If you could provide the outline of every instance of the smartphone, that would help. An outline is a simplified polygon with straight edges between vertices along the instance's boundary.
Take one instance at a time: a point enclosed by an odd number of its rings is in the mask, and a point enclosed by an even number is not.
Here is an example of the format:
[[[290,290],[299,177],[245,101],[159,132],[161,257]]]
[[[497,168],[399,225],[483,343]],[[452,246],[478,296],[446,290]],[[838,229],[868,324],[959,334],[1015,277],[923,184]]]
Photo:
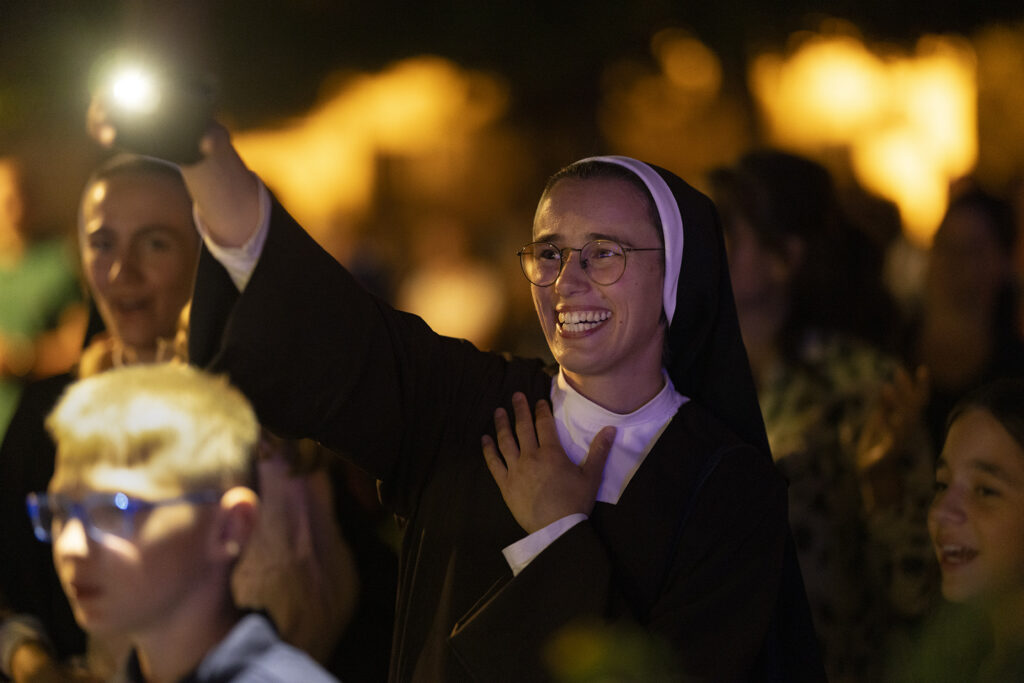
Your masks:
[[[108,116],[117,133],[113,144],[124,150],[185,164],[194,163],[202,158],[199,142],[212,120],[214,105],[214,89],[210,83],[198,77],[189,77],[178,73],[144,71],[140,68],[122,70],[112,75],[107,86]]]

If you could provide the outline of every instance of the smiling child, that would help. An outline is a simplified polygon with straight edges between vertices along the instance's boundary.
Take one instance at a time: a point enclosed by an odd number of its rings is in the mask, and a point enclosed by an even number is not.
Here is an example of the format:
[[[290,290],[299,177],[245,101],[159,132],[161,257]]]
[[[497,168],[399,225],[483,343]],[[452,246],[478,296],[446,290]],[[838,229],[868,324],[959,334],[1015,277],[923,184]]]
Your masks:
[[[977,680],[1019,680],[1024,670],[1024,380],[1003,380],[991,384],[964,398],[950,414],[947,436],[936,470],[936,491],[929,515],[928,527],[942,571],[942,593],[948,601],[976,608],[986,619],[991,630],[991,643],[979,666]]]

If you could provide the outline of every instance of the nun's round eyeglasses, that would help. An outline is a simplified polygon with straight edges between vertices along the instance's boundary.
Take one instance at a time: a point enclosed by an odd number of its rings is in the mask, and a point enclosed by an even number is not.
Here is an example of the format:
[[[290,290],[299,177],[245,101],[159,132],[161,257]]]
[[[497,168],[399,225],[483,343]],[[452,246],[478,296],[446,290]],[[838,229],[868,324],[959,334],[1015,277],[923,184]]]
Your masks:
[[[519,257],[523,273],[532,284],[539,286],[550,286],[556,281],[569,259],[571,252],[580,252],[580,265],[592,282],[601,285],[612,285],[623,276],[626,264],[626,257],[629,252],[654,251],[663,251],[662,247],[652,248],[625,247],[615,241],[606,239],[599,239],[588,242],[580,248],[560,247],[548,242],[535,242],[527,244],[516,252]]]

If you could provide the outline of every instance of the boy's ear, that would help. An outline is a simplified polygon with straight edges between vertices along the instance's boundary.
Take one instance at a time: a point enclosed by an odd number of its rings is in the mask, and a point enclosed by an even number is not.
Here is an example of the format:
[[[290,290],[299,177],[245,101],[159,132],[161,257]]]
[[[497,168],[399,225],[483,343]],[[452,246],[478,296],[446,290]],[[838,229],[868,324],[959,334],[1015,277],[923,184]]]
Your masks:
[[[259,512],[259,497],[250,487],[236,486],[225,492],[220,499],[217,521],[211,537],[212,553],[215,558],[232,562],[238,559],[256,526]]]

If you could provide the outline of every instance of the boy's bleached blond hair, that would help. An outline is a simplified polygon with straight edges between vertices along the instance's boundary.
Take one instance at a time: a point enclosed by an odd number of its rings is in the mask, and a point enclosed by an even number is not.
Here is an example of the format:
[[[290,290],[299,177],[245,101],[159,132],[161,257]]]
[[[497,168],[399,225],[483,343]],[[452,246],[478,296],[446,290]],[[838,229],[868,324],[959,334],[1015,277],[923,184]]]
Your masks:
[[[58,448],[53,486],[60,486],[63,479],[78,476],[85,469],[99,465],[146,469],[153,481],[179,485],[185,490],[255,485],[254,454],[259,436],[259,424],[247,399],[225,379],[180,363],[157,363],[116,368],[75,382],[67,389],[45,422]]]

